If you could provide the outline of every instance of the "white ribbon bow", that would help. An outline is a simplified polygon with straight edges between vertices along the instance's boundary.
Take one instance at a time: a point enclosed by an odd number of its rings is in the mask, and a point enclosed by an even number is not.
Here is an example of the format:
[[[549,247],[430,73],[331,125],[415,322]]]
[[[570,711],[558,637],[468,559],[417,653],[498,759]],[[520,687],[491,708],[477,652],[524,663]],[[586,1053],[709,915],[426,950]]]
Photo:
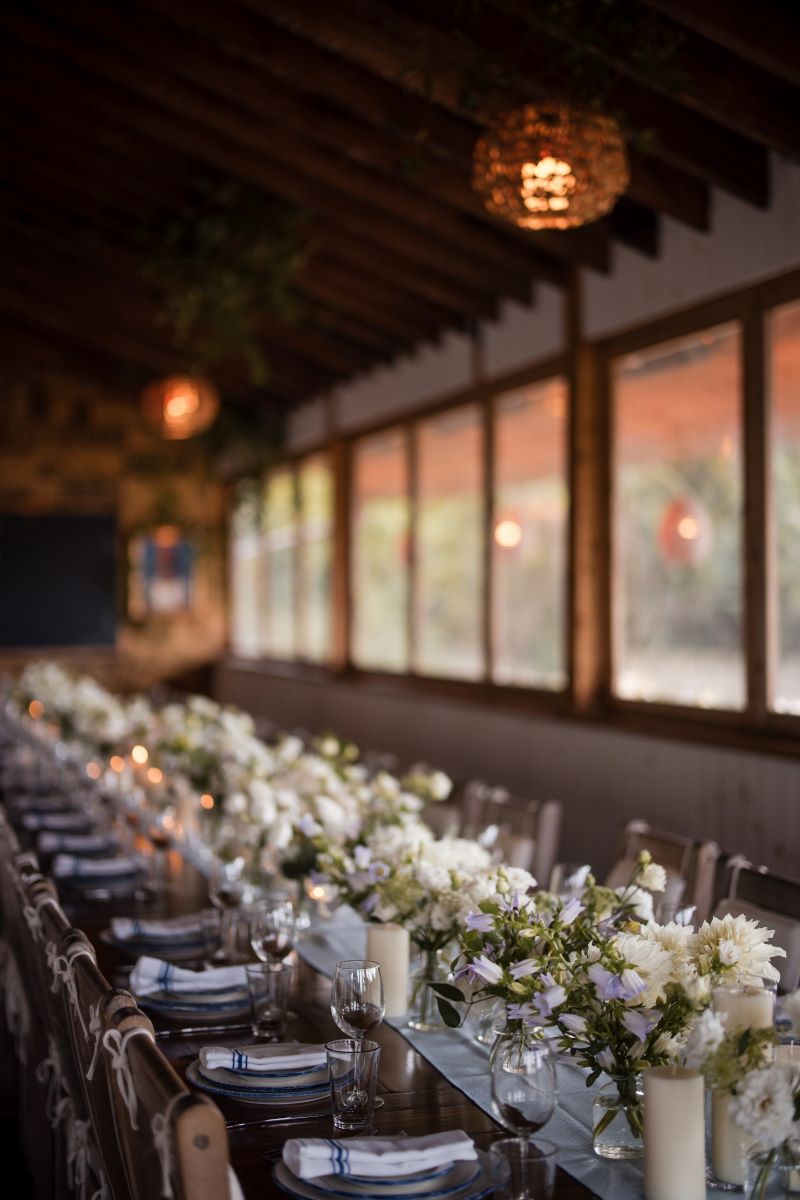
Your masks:
[[[107,1030],[102,1036],[102,1044],[109,1053],[111,1061],[111,1066],[116,1076],[117,1085],[128,1113],[132,1129],[137,1130],[136,1112],[138,1103],[127,1053],[127,1043],[134,1035],[145,1034],[151,1038],[150,1031],[142,1027],[136,1027],[122,1034],[116,1029]]]
[[[24,905],[22,911],[32,937],[35,943],[43,938],[43,927],[41,918],[37,909],[29,905]]]
[[[47,1098],[45,1104],[45,1113],[54,1129],[64,1114],[61,1104],[65,1092],[58,1049],[52,1036],[48,1036],[48,1054],[36,1068],[35,1075],[38,1082],[43,1084],[49,1081]]]
[[[151,1119],[151,1129],[155,1148],[159,1158],[162,1175],[162,1182],[161,1195],[168,1200],[172,1200],[173,1192],[171,1180],[172,1168],[171,1140],[171,1120],[172,1110],[175,1104],[186,1093],[181,1093],[172,1097],[163,1113],[156,1113]]]
[[[0,980],[4,997],[6,1026],[14,1039],[17,1054],[21,1063],[27,1063],[27,1040],[30,1029],[30,1014],[26,995],[15,957],[8,943],[0,940]]]
[[[98,1000],[97,1005],[89,1005],[89,1022],[88,1037],[94,1036],[95,1041],[94,1048],[91,1062],[85,1076],[87,1080],[91,1081],[93,1079],[99,1056],[102,1034],[102,1025],[99,1014],[100,1008],[100,1001]]]
[[[56,993],[62,981],[67,989],[71,1004],[74,1008],[84,1036],[88,1041],[89,1035],[79,1002],[77,991],[77,985],[74,975],[74,960],[82,955],[93,957],[93,952],[87,947],[82,946],[70,947],[65,955],[57,955],[54,943],[48,942],[45,949],[47,961],[53,975],[51,991]]]

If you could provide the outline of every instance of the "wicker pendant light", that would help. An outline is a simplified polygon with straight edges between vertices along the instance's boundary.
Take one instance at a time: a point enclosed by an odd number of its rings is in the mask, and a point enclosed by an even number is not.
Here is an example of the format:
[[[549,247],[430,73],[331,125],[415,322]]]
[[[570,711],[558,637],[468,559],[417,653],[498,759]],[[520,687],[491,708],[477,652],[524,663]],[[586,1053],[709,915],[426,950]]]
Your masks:
[[[200,434],[212,424],[219,410],[219,398],[216,390],[209,380],[193,376],[175,375],[160,380],[150,385],[142,394],[142,406],[146,419],[167,439],[187,439]]]
[[[527,106],[494,118],[475,146],[473,184],[490,212],[526,229],[566,229],[595,221],[609,211],[628,186],[630,175],[625,141],[615,119],[566,103]]]

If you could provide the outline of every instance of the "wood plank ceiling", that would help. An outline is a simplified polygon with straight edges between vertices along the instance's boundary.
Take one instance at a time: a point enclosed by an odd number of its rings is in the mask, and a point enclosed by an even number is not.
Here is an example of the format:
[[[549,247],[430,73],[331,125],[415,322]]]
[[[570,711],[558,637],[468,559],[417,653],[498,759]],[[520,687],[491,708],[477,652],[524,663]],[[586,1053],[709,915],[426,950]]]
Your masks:
[[[5,361],[57,362],[110,378],[121,370],[134,379],[173,370],[181,363],[158,316],[158,299],[144,279],[137,229],[192,200],[203,177],[233,178],[305,209],[313,252],[298,281],[302,313],[296,325],[265,317],[259,329],[270,378],[256,391],[233,366],[220,381],[225,395],[241,403],[286,407],[429,339],[495,315],[502,298],[534,303],[536,281],[563,286],[576,264],[602,272],[612,269],[614,242],[657,256],[662,214],[705,233],[712,225],[712,185],[758,207],[769,201],[768,151],[800,155],[800,10],[778,0],[763,0],[758,9],[737,0],[641,0],[670,33],[680,33],[680,89],[665,91],[656,72],[644,78],[614,59],[614,104],[632,126],[653,131],[646,149],[631,150],[631,189],[607,220],[567,233],[520,231],[489,216],[470,186],[471,152],[482,122],[460,104],[468,53],[459,34],[460,0],[92,0],[5,0],[0,9],[3,69],[0,79],[0,149],[5,167],[0,212],[0,350]],[[471,28],[488,57],[525,45],[524,74],[536,79],[549,50],[544,37],[530,38],[530,0],[484,0]],[[509,108],[528,98],[518,87],[505,86],[491,101]],[[409,71],[423,42],[436,72]]]

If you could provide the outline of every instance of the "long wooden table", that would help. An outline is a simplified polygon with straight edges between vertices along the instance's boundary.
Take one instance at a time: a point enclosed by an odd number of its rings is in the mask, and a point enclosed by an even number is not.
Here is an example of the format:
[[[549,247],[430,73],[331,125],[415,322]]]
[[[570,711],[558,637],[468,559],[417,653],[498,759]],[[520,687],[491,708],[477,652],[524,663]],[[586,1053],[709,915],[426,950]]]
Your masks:
[[[395,1030],[385,1025],[373,1036],[382,1046],[379,1087],[385,1105],[375,1111],[375,1133],[421,1135],[443,1130],[464,1129],[482,1149],[500,1136],[509,1136],[480,1108],[447,1080]],[[286,1196],[272,1180],[272,1166],[279,1158],[286,1138],[296,1136],[333,1136],[329,1104],[278,1116],[252,1105],[216,1098],[228,1125],[231,1160],[248,1200],[263,1200]],[[204,878],[174,850],[167,853],[167,890],[138,906],[129,899],[101,904],[63,894],[63,904],[72,923],[85,931],[95,947],[101,969],[113,985],[126,987],[131,960],[101,936],[114,915],[134,915],[151,917],[174,916],[196,911],[209,903]],[[290,1036],[302,1041],[323,1043],[341,1035],[330,1016],[330,981],[301,961],[296,962],[292,1005],[299,1017],[290,1024]],[[212,1039],[233,1047],[253,1041],[248,1031],[171,1036],[169,1031],[181,1027],[176,1023],[154,1015],[159,1047],[180,1073]],[[555,1193],[557,1200],[589,1200],[594,1193],[559,1169]]]

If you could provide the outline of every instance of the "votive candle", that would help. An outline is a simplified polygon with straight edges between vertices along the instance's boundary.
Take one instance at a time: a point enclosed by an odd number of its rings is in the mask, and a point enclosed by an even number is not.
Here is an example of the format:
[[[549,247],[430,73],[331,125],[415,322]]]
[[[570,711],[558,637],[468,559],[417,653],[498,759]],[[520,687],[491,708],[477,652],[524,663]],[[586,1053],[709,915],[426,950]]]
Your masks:
[[[731,1097],[725,1092],[715,1090],[712,1094],[712,1135],[711,1142],[713,1176],[724,1183],[743,1187],[746,1182],[746,1159],[753,1142],[734,1121],[730,1114]],[[774,1022],[775,991],[755,984],[736,987],[719,987],[713,990],[712,1005],[715,1013],[727,1016],[726,1027],[728,1032],[738,1029],[771,1028]]]

